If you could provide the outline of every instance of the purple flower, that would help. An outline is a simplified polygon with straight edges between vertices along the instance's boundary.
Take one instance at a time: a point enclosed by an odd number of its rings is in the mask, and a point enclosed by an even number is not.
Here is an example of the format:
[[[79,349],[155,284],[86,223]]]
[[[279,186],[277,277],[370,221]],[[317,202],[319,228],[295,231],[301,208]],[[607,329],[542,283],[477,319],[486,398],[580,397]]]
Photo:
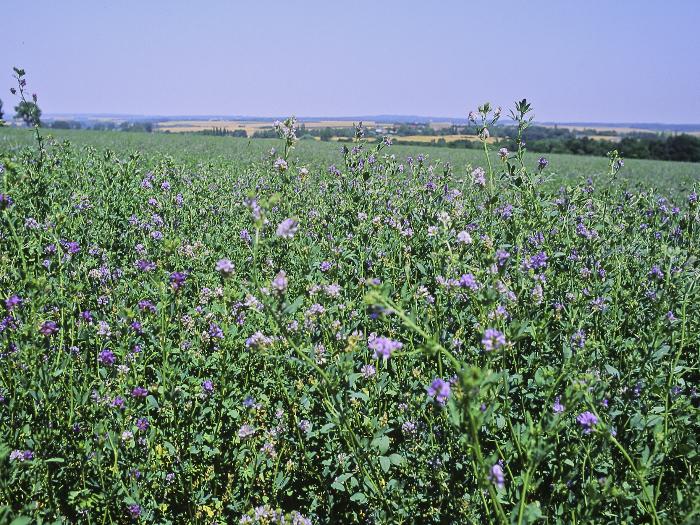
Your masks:
[[[386,337],[377,337],[376,334],[371,334],[368,339],[368,347],[374,351],[374,358],[376,359],[382,356],[385,360],[389,358],[392,352],[400,349],[403,345],[402,343]]]
[[[485,174],[484,168],[478,167],[472,171],[471,175],[473,184],[483,187],[486,183]]]
[[[56,322],[52,321],[45,321],[39,328],[39,332],[46,337],[49,337],[56,334],[59,330]]]
[[[433,398],[439,403],[443,405],[445,404],[451,393],[451,386],[449,382],[447,382],[440,378],[435,378],[431,383],[427,389],[427,393],[429,397]]]
[[[562,413],[565,409],[564,405],[561,404],[559,395],[555,399],[553,406],[553,412],[556,413]]]
[[[140,259],[136,261],[135,265],[138,270],[142,272],[149,272],[155,270],[156,266],[157,265],[153,262],[141,259]]]
[[[281,158],[277,158],[274,163],[274,169],[280,172],[285,172],[288,168],[288,164],[285,160]]]
[[[81,249],[80,244],[74,241],[70,242],[64,243],[64,247],[65,247],[67,252],[71,255],[77,254]]]
[[[505,476],[502,467],[500,463],[496,463],[490,468],[488,478],[497,488],[502,489],[504,488]]]
[[[156,309],[155,305],[149,300],[145,299],[144,300],[140,300],[138,303],[138,308],[142,311],[148,311],[152,313],[156,313]]]
[[[147,419],[145,418],[139,418],[136,422],[136,426],[141,432],[146,431],[149,427],[149,423]]]
[[[93,322],[93,318],[91,312],[86,310],[80,313],[80,319],[89,324]]]
[[[506,344],[506,340],[505,335],[501,332],[495,329],[490,328],[485,331],[481,342],[484,347],[485,351],[491,351],[496,350],[500,348]]]
[[[499,249],[496,253],[496,257],[497,263],[499,267],[503,267],[507,261],[510,256],[510,253],[505,250]]]
[[[124,409],[125,405],[125,401],[124,400],[121,396],[116,396],[111,403],[112,408]]]
[[[324,261],[320,263],[319,268],[322,272],[326,272],[330,270],[332,266],[332,263],[327,261]]]
[[[373,365],[369,364],[362,365],[361,372],[363,376],[363,377],[367,379],[374,376],[376,373],[376,369]]]
[[[207,379],[203,381],[201,385],[202,389],[205,393],[209,393],[213,392],[214,388],[213,383],[210,379]]]
[[[140,517],[142,512],[140,505],[136,504],[132,504],[128,506],[128,511],[132,518],[136,519]]]
[[[586,335],[584,330],[580,329],[575,332],[571,337],[571,344],[579,348],[583,348],[585,344],[586,340]]]
[[[178,272],[172,272],[169,278],[170,283],[172,287],[175,291],[179,290],[184,284],[187,277],[186,273]]]
[[[233,273],[234,269],[233,263],[228,259],[221,259],[216,263],[215,270],[225,277],[229,276]]]
[[[132,397],[137,398],[142,398],[147,396],[147,391],[144,387],[138,386],[134,388],[133,388],[131,393]]]
[[[280,270],[272,281],[271,286],[274,290],[280,293],[284,293],[288,286],[288,280],[286,276],[286,271]]]
[[[523,267],[526,269],[535,269],[546,268],[548,258],[545,252],[540,252],[526,259],[523,263]]]
[[[277,236],[288,239],[291,239],[298,230],[298,222],[291,218],[287,218],[280,223],[277,228],[276,232]]]
[[[584,429],[584,434],[588,434],[592,432],[594,426],[598,423],[598,419],[596,415],[589,411],[586,411],[577,416],[577,421]]]
[[[13,450],[10,454],[9,461],[19,462],[23,462],[28,461],[34,459],[34,453],[30,450]]]
[[[108,366],[112,366],[115,362],[116,358],[113,352],[109,349],[104,349],[99,353],[98,358],[101,364]]]
[[[8,195],[4,194],[0,194],[0,210],[3,210],[9,208],[13,203],[14,202],[12,198]]]
[[[461,276],[459,280],[459,286],[464,288],[468,288],[474,291],[479,290],[479,284],[471,273],[468,273]]]
[[[472,238],[469,232],[465,230],[462,231],[457,234],[457,239],[460,243],[467,244],[471,244],[472,242]]]
[[[650,279],[655,278],[659,280],[662,280],[664,276],[663,272],[658,265],[653,265],[648,275]]]
[[[239,438],[243,439],[247,438],[251,436],[255,433],[255,429],[251,426],[247,424],[244,424],[239,428],[238,433]]]
[[[412,421],[408,420],[410,421],[405,421],[402,425],[402,432],[405,434],[411,435],[415,433],[416,429],[416,424]]]
[[[261,331],[257,331],[245,340],[245,347],[252,349],[261,349],[271,345],[273,342],[272,338],[265,336]]]
[[[209,336],[213,339],[224,339],[224,333],[222,329],[215,323],[210,323],[208,332]]]
[[[240,239],[249,244],[252,242],[252,238],[248,230],[244,229],[240,231]]]
[[[548,166],[549,162],[545,157],[540,157],[538,161],[538,169],[541,170],[545,169]]]
[[[20,297],[16,295],[12,295],[5,301],[5,305],[8,311],[12,311],[16,307],[21,305],[23,301]]]

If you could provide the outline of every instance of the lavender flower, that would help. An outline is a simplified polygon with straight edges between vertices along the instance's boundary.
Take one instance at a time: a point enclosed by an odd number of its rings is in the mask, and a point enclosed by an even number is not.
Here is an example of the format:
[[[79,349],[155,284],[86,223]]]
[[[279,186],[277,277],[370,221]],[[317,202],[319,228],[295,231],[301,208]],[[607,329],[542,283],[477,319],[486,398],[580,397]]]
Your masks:
[[[598,424],[598,419],[596,415],[589,411],[586,411],[577,416],[577,422],[582,426],[584,430],[584,434],[588,434],[592,432],[594,427]]]
[[[369,364],[366,364],[362,366],[361,370],[360,370],[364,378],[368,379],[369,378],[373,377],[376,373],[376,369],[373,365]]]
[[[564,405],[560,403],[560,398],[558,395],[555,399],[553,406],[553,412],[559,414],[557,413],[562,413],[565,409]]]
[[[131,393],[132,397],[137,398],[142,398],[146,397],[148,392],[147,391],[144,387],[138,386],[134,388],[133,388]]]
[[[234,271],[234,266],[232,262],[228,259],[221,259],[216,263],[215,270],[225,277],[230,276]]]
[[[440,378],[435,378],[431,383],[427,389],[428,396],[436,400],[439,404],[444,405],[451,394],[451,386],[449,382],[447,382]]]
[[[288,239],[292,238],[298,230],[298,222],[291,218],[287,218],[280,223],[277,228],[276,232],[277,236]]]
[[[238,433],[239,438],[244,439],[249,437],[255,434],[255,429],[251,426],[247,424],[244,424],[239,428]]]
[[[481,342],[486,352],[496,350],[500,348],[506,344],[506,340],[505,335],[501,332],[495,329],[490,328],[485,331]]]
[[[471,175],[473,184],[484,187],[486,183],[484,168],[478,167],[472,171]]]
[[[169,280],[171,285],[174,290],[177,291],[183,286],[187,276],[185,273],[179,272],[174,272],[170,274]]]
[[[46,337],[49,337],[56,334],[59,330],[57,323],[53,321],[45,321],[39,328],[39,332]]]
[[[390,357],[392,352],[400,349],[403,345],[402,343],[386,337],[377,337],[376,334],[371,334],[368,339],[368,347],[374,351],[374,357],[376,360],[380,356],[386,360]]]
[[[13,202],[14,202],[12,198],[9,195],[5,194],[0,194],[0,210],[4,210],[12,206]]]
[[[280,270],[272,281],[271,285],[272,289],[279,293],[284,293],[288,286],[288,280],[286,276],[286,271]]]
[[[505,480],[504,472],[500,463],[496,463],[490,468],[488,478],[498,489],[503,489]]]
[[[104,349],[98,354],[98,359],[100,363],[106,366],[111,366],[115,364],[116,358],[113,352],[109,349]]]
[[[7,299],[5,301],[5,305],[8,311],[12,311],[13,310],[17,307],[21,305],[23,301],[20,297],[16,295],[12,295]]]
[[[30,450],[14,450],[10,453],[9,460],[15,462],[22,462],[29,461],[34,459],[34,453]]]

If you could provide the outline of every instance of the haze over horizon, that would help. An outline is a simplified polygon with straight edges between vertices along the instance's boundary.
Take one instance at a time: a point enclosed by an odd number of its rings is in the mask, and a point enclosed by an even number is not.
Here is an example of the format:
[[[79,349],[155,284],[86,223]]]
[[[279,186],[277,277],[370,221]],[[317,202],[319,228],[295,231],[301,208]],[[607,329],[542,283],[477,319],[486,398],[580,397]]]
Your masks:
[[[517,1],[475,2],[445,1],[436,6],[414,1],[357,2],[352,8],[316,0],[293,4],[269,0],[240,4],[216,1],[196,5],[182,1],[143,3],[129,0],[115,4],[101,0],[89,3],[72,0],[59,3],[40,0],[30,10],[23,4],[9,4],[2,9],[5,26],[0,38],[0,94],[7,112],[17,102],[9,93],[12,65],[26,68],[30,91],[37,93],[44,114],[217,115],[271,117],[292,114],[310,117],[331,116],[402,115],[460,118],[486,100],[505,108],[521,97],[532,101],[537,121],[694,124],[700,122],[700,68],[689,66],[687,51],[700,48],[700,4],[690,0],[656,3],[588,1],[576,3],[529,2],[525,11]]]

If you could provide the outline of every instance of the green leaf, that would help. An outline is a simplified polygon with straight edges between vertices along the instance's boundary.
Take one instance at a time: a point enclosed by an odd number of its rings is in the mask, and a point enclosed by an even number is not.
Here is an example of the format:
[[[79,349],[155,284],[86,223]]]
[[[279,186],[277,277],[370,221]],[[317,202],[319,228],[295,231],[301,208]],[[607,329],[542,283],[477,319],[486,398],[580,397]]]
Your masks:
[[[389,457],[390,460],[393,465],[401,465],[405,460],[405,458],[399,454],[395,453],[392,453]]]
[[[380,456],[379,458],[380,464],[381,467],[384,472],[388,472],[391,466],[391,461],[389,457],[384,456]]]

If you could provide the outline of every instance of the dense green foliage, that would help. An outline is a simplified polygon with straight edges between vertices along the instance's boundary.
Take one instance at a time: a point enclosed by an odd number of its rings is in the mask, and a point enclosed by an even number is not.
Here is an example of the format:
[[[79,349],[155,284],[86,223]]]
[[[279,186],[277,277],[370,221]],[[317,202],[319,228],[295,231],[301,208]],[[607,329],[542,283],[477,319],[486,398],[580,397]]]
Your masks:
[[[37,148],[18,146],[26,137],[14,129],[0,135],[0,314],[0,521],[26,515],[35,523],[212,523],[261,522],[279,508],[299,523],[443,523],[692,523],[698,520],[700,485],[698,477],[700,310],[700,216],[691,177],[658,178],[667,196],[652,189],[655,164],[622,162],[614,155],[602,166],[574,164],[560,170],[557,155],[548,163],[519,151],[477,158],[474,151],[456,153],[452,165],[393,146],[354,143],[340,153],[337,145],[295,140],[293,121],[278,126],[283,142],[209,137],[63,132],[59,135],[94,144],[44,141]],[[692,165],[667,164],[690,176]],[[630,182],[626,170],[645,172]]]
[[[58,142],[67,140],[78,146],[88,145],[100,149],[108,148],[123,156],[139,151],[142,155],[141,162],[150,167],[165,154],[187,169],[196,169],[201,166],[211,166],[224,170],[230,169],[233,164],[238,170],[265,157],[271,148],[279,146],[279,140],[259,139],[254,140],[226,137],[213,137],[194,134],[136,133],[90,132],[56,129],[48,133]],[[625,159],[625,169],[617,176],[632,187],[643,188],[652,186],[666,193],[688,193],[696,181],[700,180],[700,166],[694,163]],[[584,176],[596,177],[607,172],[607,159],[602,157],[561,154],[546,155],[552,161],[548,172],[551,176],[543,184],[550,189],[557,189],[561,184],[572,183]],[[467,175],[466,166],[484,162],[483,151],[473,149],[427,148],[424,143],[419,147],[394,144],[391,151],[399,158],[429,152],[431,157],[450,164],[453,172],[458,178]],[[296,146],[293,156],[310,165],[329,165],[338,162],[342,144],[312,140],[301,140]],[[32,144],[35,140],[32,133],[27,130],[3,127],[0,131],[0,148],[7,150]],[[525,152],[525,158],[530,165],[535,165],[541,154]],[[491,152],[492,162],[497,162],[497,152]]]

